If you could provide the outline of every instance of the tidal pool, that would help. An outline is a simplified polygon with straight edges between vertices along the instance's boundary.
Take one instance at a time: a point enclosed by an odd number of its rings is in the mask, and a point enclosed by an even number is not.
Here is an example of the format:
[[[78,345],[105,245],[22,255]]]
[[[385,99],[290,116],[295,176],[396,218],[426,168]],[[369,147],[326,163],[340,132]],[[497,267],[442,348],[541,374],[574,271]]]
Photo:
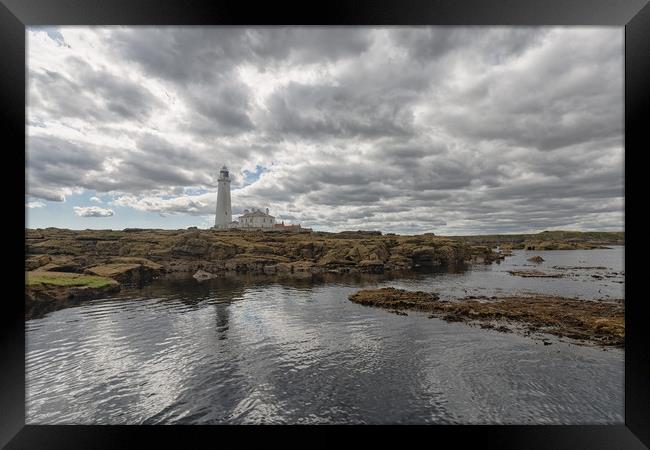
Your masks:
[[[359,277],[328,276],[311,279],[282,279],[260,276],[231,276],[200,283],[191,278],[160,280],[142,289],[125,289],[116,297],[91,301],[38,315],[26,321],[26,411],[28,424],[119,424],[336,423],[607,424],[624,423],[624,351],[587,346],[551,338],[552,346],[531,338],[427,318],[425,313],[409,312],[407,317],[348,302],[347,295],[361,288],[386,286],[435,291],[448,298],[470,295],[506,295],[510,293],[544,293],[589,299],[624,298],[623,246],[605,250],[573,251],[516,251],[502,263],[451,272],[420,273],[402,277],[371,276]],[[538,270],[565,270],[568,276],[556,279],[522,278],[508,274],[507,270],[531,269]],[[539,266],[526,260],[535,254],[546,260]],[[574,267],[605,267],[597,269],[582,269]]]

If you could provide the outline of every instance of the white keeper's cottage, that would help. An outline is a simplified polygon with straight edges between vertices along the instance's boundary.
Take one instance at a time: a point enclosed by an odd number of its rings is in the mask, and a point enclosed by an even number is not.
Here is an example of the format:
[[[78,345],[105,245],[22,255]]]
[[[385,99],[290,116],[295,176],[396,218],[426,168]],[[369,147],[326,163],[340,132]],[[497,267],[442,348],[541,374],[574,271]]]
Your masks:
[[[255,208],[253,211],[245,210],[243,215],[239,216],[239,223],[238,227],[244,229],[264,229],[268,228],[271,229],[275,226],[275,217],[269,214],[268,207],[265,212]]]

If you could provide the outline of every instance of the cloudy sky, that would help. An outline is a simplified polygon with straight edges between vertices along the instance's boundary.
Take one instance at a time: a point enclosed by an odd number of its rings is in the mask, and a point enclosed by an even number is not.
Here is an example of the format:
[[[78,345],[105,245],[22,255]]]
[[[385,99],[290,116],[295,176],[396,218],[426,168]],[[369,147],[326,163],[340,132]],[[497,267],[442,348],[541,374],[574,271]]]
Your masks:
[[[377,229],[387,232],[457,234],[532,232],[550,229],[620,230],[624,227],[623,120],[623,27],[465,27],[393,27],[389,28],[295,27],[66,27],[27,29],[27,226],[32,228],[52,226],[79,229],[141,227],[169,228],[208,227],[214,223],[218,169],[225,163],[233,175],[232,198],[234,216],[251,207],[267,208],[279,219],[325,231]]]

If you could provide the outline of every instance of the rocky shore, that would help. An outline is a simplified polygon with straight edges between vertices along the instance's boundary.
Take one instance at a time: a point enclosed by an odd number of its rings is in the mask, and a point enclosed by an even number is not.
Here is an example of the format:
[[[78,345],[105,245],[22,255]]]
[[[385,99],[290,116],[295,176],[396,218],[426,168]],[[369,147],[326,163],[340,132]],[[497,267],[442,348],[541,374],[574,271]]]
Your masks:
[[[581,300],[569,298],[539,295],[533,296],[483,297],[471,297],[450,301],[440,300],[438,295],[430,292],[410,291],[392,288],[360,290],[348,297],[350,301],[364,305],[386,308],[401,315],[404,310],[417,310],[431,313],[431,317],[437,317],[450,322],[462,322],[504,332],[518,332],[527,335],[548,333],[553,335],[572,339],[575,343],[594,344],[602,346],[623,347],[625,331],[624,322],[624,305],[622,301]]]
[[[123,285],[142,285],[167,274],[185,273],[198,279],[208,279],[229,272],[306,276],[322,273],[386,273],[424,268],[475,263],[490,263],[504,257],[488,247],[469,244],[428,234],[416,236],[383,235],[378,232],[307,233],[281,231],[201,230],[197,229],[167,230],[127,229],[121,231],[103,230],[76,231],[64,229],[49,228],[26,231],[26,272],[60,272],[92,275],[110,278]]]
[[[521,249],[526,250],[582,250],[607,248],[612,245],[625,245],[624,232],[588,232],[566,231],[545,231],[536,234],[479,235],[475,236],[461,236],[453,238],[474,245],[483,245],[491,247],[499,246],[503,250]]]
[[[595,233],[551,232],[529,235],[443,237],[430,234],[404,236],[373,231],[323,232],[300,233],[280,230],[266,231],[219,230],[190,228],[178,230],[144,229],[106,230],[75,230],[48,228],[44,229],[26,229],[26,252],[25,269],[28,274],[62,273],[101,277],[115,281],[118,286],[142,286],[159,277],[185,275],[201,281],[231,273],[261,274],[295,277],[311,277],[317,274],[394,274],[416,270],[427,270],[439,267],[458,267],[470,264],[488,264],[506,258],[512,248],[530,247],[545,248],[600,248],[601,243],[622,241],[623,233]],[[56,285],[48,289],[27,283],[26,301],[50,298],[80,298],[106,295],[101,289],[83,289],[79,286]],[[542,272],[511,273],[520,276],[547,276]]]
[[[45,312],[58,309],[81,301],[110,296],[119,292],[121,287],[118,281],[110,278],[98,276],[64,272],[31,271],[26,273],[25,282],[25,300],[26,304],[25,314],[27,318],[38,317]]]

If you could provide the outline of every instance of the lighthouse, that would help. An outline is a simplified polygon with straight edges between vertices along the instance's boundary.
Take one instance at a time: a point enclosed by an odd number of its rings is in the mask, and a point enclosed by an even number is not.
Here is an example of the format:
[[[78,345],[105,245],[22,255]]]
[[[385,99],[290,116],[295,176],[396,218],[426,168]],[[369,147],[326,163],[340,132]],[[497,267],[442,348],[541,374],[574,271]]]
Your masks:
[[[221,168],[218,180],[218,191],[215,222],[215,228],[227,228],[231,225],[232,219],[230,188],[230,183],[231,181],[227,167],[225,165]]]

